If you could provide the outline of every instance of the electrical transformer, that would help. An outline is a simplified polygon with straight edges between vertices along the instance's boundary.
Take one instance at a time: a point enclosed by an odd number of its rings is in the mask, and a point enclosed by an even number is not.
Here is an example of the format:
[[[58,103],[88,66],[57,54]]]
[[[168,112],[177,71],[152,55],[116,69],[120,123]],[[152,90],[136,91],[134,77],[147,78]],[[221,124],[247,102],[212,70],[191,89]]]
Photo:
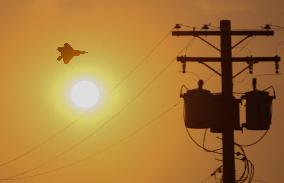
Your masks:
[[[272,116],[272,101],[275,97],[269,95],[269,92],[256,90],[255,90],[248,92],[241,98],[245,100],[246,112],[246,123],[243,124],[243,127],[247,128],[249,130],[268,130],[270,127]]]
[[[183,95],[185,107],[184,108],[184,114],[185,124],[187,128],[203,129],[210,128],[212,132],[217,133],[221,133],[224,128],[228,122],[225,117],[227,114],[228,104],[225,100],[220,94],[216,95],[217,94],[213,94],[208,90],[202,89],[203,83],[202,79],[199,82],[199,88],[191,90],[187,90],[187,92]],[[233,120],[232,122],[235,129],[240,129],[239,120],[239,100],[232,98],[232,103],[230,104],[232,107],[231,115]]]
[[[253,82],[253,91],[247,92],[241,98],[245,100],[246,114],[246,123],[243,124],[243,127],[247,128],[249,130],[268,130],[270,127],[272,116],[272,100],[275,99],[275,93],[274,91],[274,96],[270,96],[268,91],[261,91],[256,89],[256,80],[254,77]]]
[[[189,90],[182,96],[184,99],[184,118],[186,127],[189,128],[202,129],[211,127],[212,118],[214,114],[212,110],[212,95],[210,91],[206,90],[205,90],[200,87],[201,88],[190,90]]]

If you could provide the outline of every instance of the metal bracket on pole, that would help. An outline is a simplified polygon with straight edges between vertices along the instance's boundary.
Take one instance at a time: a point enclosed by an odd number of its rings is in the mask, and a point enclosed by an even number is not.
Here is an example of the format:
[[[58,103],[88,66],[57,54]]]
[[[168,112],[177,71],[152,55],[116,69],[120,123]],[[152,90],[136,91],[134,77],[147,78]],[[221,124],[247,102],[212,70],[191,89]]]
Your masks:
[[[246,66],[244,69],[243,69],[233,76],[233,78],[235,78],[245,71],[251,67],[251,65]]]
[[[218,51],[221,52],[220,48],[217,47],[205,39],[199,36],[195,36],[198,38],[212,47]]]
[[[217,74],[222,77],[222,74],[216,70],[214,68],[203,62],[198,62],[204,65],[211,70]]]
[[[253,36],[249,35],[247,36],[238,42],[233,46],[232,45],[232,49],[233,49],[246,40],[251,37]]]

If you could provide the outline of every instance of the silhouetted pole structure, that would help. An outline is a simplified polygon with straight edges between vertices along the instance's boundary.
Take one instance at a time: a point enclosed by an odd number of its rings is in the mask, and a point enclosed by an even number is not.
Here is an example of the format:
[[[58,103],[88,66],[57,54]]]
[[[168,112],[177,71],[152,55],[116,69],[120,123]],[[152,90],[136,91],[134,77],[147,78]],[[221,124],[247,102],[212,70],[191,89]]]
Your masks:
[[[225,107],[224,116],[222,135],[223,153],[223,159],[224,181],[226,183],[235,183],[235,174],[234,141],[234,125],[232,124],[233,120],[231,120],[231,116],[233,116],[233,94],[232,71],[232,60],[231,37],[230,33],[231,29],[230,21],[225,20],[220,22],[221,38],[221,63],[222,85],[222,94],[224,98],[225,103]]]
[[[185,56],[177,57],[177,61],[178,61],[184,64],[187,62],[198,62],[203,64],[218,74],[222,77],[222,99],[224,100],[223,119],[220,123],[220,129],[217,130],[222,133],[223,155],[223,177],[224,183],[235,183],[235,163],[234,140],[234,130],[241,129],[236,127],[233,123],[233,112],[234,114],[233,105],[234,100],[233,95],[233,78],[237,76],[243,72],[247,69],[250,69],[250,73],[252,73],[253,64],[260,62],[275,62],[276,68],[276,74],[278,72],[280,57],[277,56],[273,57],[232,57],[232,49],[234,48],[250,37],[253,36],[271,36],[275,33],[270,30],[249,31],[231,30],[231,24],[230,20],[220,20],[220,30],[215,31],[205,30],[198,31],[194,30],[190,31],[181,31],[177,30],[172,32],[172,36],[193,36],[198,38],[205,42],[211,46],[215,49],[221,52],[221,57],[187,57]],[[246,62],[248,66],[233,76],[232,67],[232,62]],[[213,45],[200,36],[220,36],[221,49]],[[206,62],[221,62],[221,73],[220,73],[205,63]],[[232,42],[231,37],[234,36],[246,36],[238,42],[232,46]]]

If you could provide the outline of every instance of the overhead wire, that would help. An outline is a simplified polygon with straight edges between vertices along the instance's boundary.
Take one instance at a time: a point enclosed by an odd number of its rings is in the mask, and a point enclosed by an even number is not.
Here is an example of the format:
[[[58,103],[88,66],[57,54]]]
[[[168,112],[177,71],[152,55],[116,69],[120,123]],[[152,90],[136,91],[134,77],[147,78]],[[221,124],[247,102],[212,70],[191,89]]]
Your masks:
[[[84,117],[85,113],[83,115],[82,113],[79,117],[72,121],[68,124],[51,135],[38,144],[33,146],[27,150],[20,154],[19,154],[12,158],[6,161],[2,162],[0,162],[0,167],[10,164],[28,155],[37,150],[41,147],[48,143],[60,135],[67,130],[72,126],[78,121],[82,119]],[[119,81],[117,83],[111,90],[112,92],[114,91],[124,82],[146,61],[169,36],[171,31],[168,31],[166,35],[162,37],[154,47],[137,63],[133,69],[132,69]]]
[[[275,49],[276,55],[278,55],[279,47],[281,47],[284,42],[284,41],[280,41],[280,43],[279,41]]]
[[[236,47],[239,48],[238,52],[234,54],[236,56],[242,52],[240,51],[244,51],[242,50],[247,49],[248,44],[251,42],[254,37],[251,37],[246,43],[245,45],[241,47]],[[207,82],[211,80],[216,74],[214,71],[208,78],[203,81],[206,82]],[[245,81],[240,81],[242,82],[246,81],[244,80]],[[245,79],[247,79],[246,77]]]
[[[264,73],[262,74],[260,74],[253,76],[257,78],[257,77],[268,76],[272,76],[283,75],[281,73],[277,74],[272,74],[266,73],[268,74]]]
[[[237,80],[233,81],[239,84],[244,83],[246,80],[247,82],[247,79],[252,77],[257,78],[265,76],[274,76],[283,75],[281,73],[277,74],[273,74],[265,73],[255,75],[248,73],[246,73],[246,74],[243,78],[239,80]]]
[[[53,157],[34,167],[18,173],[12,176],[7,177],[6,179],[8,178],[12,178],[17,177],[21,175],[23,175],[43,167],[51,162],[56,160],[61,157],[70,152],[78,146],[85,142],[86,141],[91,137],[95,135],[97,132],[103,128],[118,116],[131,104],[135,101],[143,94],[145,90],[149,88],[160,76],[161,75],[173,64],[176,58],[174,57],[170,62],[150,80],[138,93],[137,95],[136,95],[127,103],[117,112],[108,119],[102,122],[100,126],[95,129],[89,134],[79,141],[75,143],[64,151],[63,151],[59,153]],[[193,39],[191,39],[191,41],[184,47],[178,52],[178,54],[182,53],[190,44]]]
[[[208,78],[204,80],[204,83],[206,83],[210,81],[216,74],[214,71]]]
[[[234,142],[235,146],[239,147],[239,148],[241,152],[237,152],[236,151],[235,156],[242,156],[244,157],[240,158],[235,157],[235,159],[239,160],[244,162],[244,168],[243,172],[236,181],[236,182],[241,183],[245,183],[243,182],[248,181],[248,183],[250,183],[254,181],[257,181],[262,182],[262,181],[254,179],[254,166],[252,162],[248,159],[244,149],[244,147],[246,147],[254,145],[260,141],[262,138],[263,140],[263,135],[260,139],[253,143],[246,145],[248,146],[244,145]],[[222,173],[222,171],[217,171],[221,169],[220,168],[219,166],[211,175],[211,177],[214,176],[216,180],[216,173]],[[209,177],[202,181],[204,182],[210,179],[209,178]],[[217,138],[221,140],[223,139],[219,137],[218,137]]]
[[[161,40],[158,41],[158,42],[146,55],[138,62],[137,63],[127,74],[125,74],[123,78],[119,81],[117,83],[111,90],[112,91],[116,89],[126,80],[141,66],[145,63],[145,62],[164,41],[170,36],[171,32],[172,31],[168,31],[165,36],[163,36]]]
[[[268,24],[268,25],[279,28],[284,30],[284,26],[276,25],[272,24]]]
[[[245,48],[251,56],[252,54],[252,53],[250,49],[246,47],[249,45],[248,44],[256,37],[252,37],[244,44],[245,45],[241,47],[237,47],[235,48],[239,48],[238,53],[237,51],[234,55],[236,56],[240,54]],[[239,84],[242,83],[246,81],[250,74],[251,73],[246,73],[246,75],[240,80],[235,80],[233,81]]]
[[[251,183],[253,179],[254,175],[254,166],[252,162],[248,159],[244,149],[243,146],[237,143],[234,143],[236,146],[240,148],[241,152],[241,153],[238,154],[243,156],[240,160],[244,162],[245,166],[242,176],[237,180],[238,182],[242,183],[246,181],[248,181],[248,183]]]
[[[239,144],[243,147],[248,147],[258,144],[261,140],[265,139],[264,138],[267,134],[269,130],[266,130],[262,136],[254,142],[247,144]]]
[[[11,159],[4,162],[0,163],[0,167],[2,167],[18,160],[21,159],[26,156],[37,150],[41,147],[43,146],[61,134],[72,126],[78,121],[82,119],[82,116],[81,116],[76,119],[72,121],[61,129],[56,132],[44,140],[40,143],[32,147],[26,151],[21,154],[18,155]]]
[[[250,42],[251,41],[255,38],[253,37],[251,37],[246,43],[244,46],[240,47],[235,47],[240,49],[238,51],[235,55],[237,55],[244,49],[248,49],[249,52],[251,53],[251,52],[247,47],[247,46]],[[204,84],[205,83],[212,79],[216,74],[215,72],[211,74],[208,78],[204,80]],[[185,24],[178,24],[185,27],[187,27],[195,29],[196,27],[184,25]],[[216,29],[220,28],[221,27],[213,26],[209,23],[210,24],[206,24],[207,26],[212,27]],[[247,30],[246,28],[245,30]],[[241,82],[243,82],[242,80]]]
[[[255,37],[250,37],[242,47],[236,47],[240,49],[234,54],[236,56],[240,54],[244,49],[248,50],[248,51],[251,55],[251,50],[248,48],[247,47],[250,42],[254,40]]]
[[[186,120],[185,122],[185,108],[184,106],[183,114],[184,126],[188,136],[192,141],[195,145],[207,152],[209,152],[217,154],[223,154],[217,151],[222,150],[222,148],[213,149],[213,150],[208,149],[203,145],[205,145],[205,141],[207,130],[206,128],[203,138],[203,142],[201,146],[193,137],[189,131],[185,124]]]
[[[208,129],[206,129],[204,130],[203,141],[202,146],[205,147],[206,137]]]
[[[219,152],[217,152],[223,148],[219,148],[212,150],[208,149],[205,147],[204,147],[197,142],[193,137],[187,128],[185,128],[188,136],[192,141],[192,143],[193,141],[195,145],[207,152],[209,152],[217,154],[223,154]]]
[[[242,161],[244,164],[244,168],[242,173],[236,181],[238,183],[243,183],[246,181],[248,181],[248,183],[251,183],[253,179],[254,175],[254,167],[253,163],[249,160],[248,159],[243,147],[237,143],[233,143],[235,144],[235,146],[239,147],[239,148],[241,152],[239,152],[235,153],[235,160],[236,159]],[[222,177],[220,180],[222,183],[223,181],[223,174],[222,165],[215,169],[211,175],[211,177],[213,176],[215,180],[216,183],[218,179],[216,174],[218,173],[222,173]],[[240,158],[236,157],[237,156],[243,156]],[[206,180],[206,181],[210,179],[208,178],[204,179]],[[221,140],[223,138],[217,138]]]
[[[182,102],[179,100],[168,108],[160,113],[156,116],[144,124],[140,127],[135,130],[131,133],[124,137],[112,143],[106,147],[100,150],[85,157],[78,160],[72,162],[68,164],[55,168],[42,172],[31,175],[26,176],[22,177],[11,178],[7,178],[6,181],[9,180],[23,180],[32,178],[49,174],[60,171],[60,170],[64,169],[69,168],[76,165],[86,161],[100,154],[104,153],[109,150],[122,143],[126,141],[139,133],[148,127],[155,122],[156,122],[175,108]],[[0,179],[0,180],[4,180],[5,179]]]
[[[250,73],[246,73],[244,77],[243,78],[239,80],[235,80],[234,82],[239,84],[245,82],[248,78],[250,75]]]

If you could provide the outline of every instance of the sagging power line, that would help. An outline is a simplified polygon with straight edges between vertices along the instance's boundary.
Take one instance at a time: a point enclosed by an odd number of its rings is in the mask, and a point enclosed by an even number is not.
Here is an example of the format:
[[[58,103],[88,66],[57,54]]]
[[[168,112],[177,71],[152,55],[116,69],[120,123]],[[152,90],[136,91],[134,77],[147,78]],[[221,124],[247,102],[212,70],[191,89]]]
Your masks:
[[[34,167],[15,174],[14,175],[3,178],[1,179],[4,180],[11,179],[32,172],[41,168],[63,156],[72,151],[77,147],[82,144],[90,138],[94,136],[96,133],[102,129],[121,114],[123,112],[127,109],[129,105],[130,105],[140,97],[157,79],[174,63],[176,58],[175,57],[169,61],[146,85],[132,98],[129,101],[129,102],[124,105],[118,112],[114,113],[111,117],[107,119],[102,121],[100,126],[96,128],[89,134],[77,142],[75,143],[65,150],[59,153],[53,157]],[[192,39],[177,53],[180,54],[185,51],[194,39]]]
[[[51,135],[45,139],[41,142],[33,146],[27,150],[6,161],[2,162],[0,162],[0,167],[2,167],[12,163],[25,157],[33,152],[34,152],[43,146],[47,144],[66,131],[74,125],[80,120],[81,120],[85,117],[86,113],[83,113],[77,118],[68,123],[68,124]],[[111,90],[111,94],[117,90],[119,86],[121,86],[129,77],[133,75],[136,70],[142,66],[145,62],[158,48],[167,38],[169,38],[171,31],[168,31],[165,36],[162,37],[154,46],[142,59],[138,61],[134,68],[131,69],[128,73],[124,75],[124,77],[117,82]]]
[[[156,122],[162,118],[164,116],[170,112],[175,108],[181,103],[181,101],[177,101],[177,102],[170,106],[170,107],[163,111],[153,118],[140,127],[135,130],[131,133],[123,138],[122,138],[117,141],[98,151],[78,160],[72,162],[68,164],[55,168],[42,172],[31,175],[29,175],[21,177],[12,178],[0,179],[1,180],[9,181],[12,180],[24,180],[32,178],[49,174],[57,172],[64,169],[69,168],[84,162],[98,155],[103,153],[120,144],[126,141],[132,137],[136,135],[141,132],[155,122]]]

